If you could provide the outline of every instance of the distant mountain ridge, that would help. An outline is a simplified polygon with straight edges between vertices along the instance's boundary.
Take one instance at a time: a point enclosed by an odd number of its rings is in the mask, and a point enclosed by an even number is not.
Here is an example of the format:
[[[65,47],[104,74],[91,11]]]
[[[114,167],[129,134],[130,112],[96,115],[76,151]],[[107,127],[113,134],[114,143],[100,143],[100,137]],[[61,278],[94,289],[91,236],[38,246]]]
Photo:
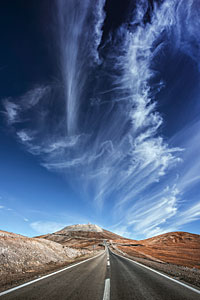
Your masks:
[[[41,238],[53,241],[61,244],[67,246],[75,248],[85,248],[90,249],[95,245],[103,244],[105,239],[106,240],[119,240],[124,239],[124,238],[118,235],[107,230],[103,229],[97,225],[93,224],[78,224],[74,225],[68,226],[54,233],[39,236],[36,238]]]

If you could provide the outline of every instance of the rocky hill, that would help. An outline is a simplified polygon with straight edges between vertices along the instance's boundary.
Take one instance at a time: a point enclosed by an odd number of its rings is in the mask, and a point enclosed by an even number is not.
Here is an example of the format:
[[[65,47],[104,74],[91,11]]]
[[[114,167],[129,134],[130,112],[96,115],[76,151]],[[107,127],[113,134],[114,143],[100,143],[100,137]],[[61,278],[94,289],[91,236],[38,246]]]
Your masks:
[[[76,225],[68,226],[61,230],[54,233],[40,236],[36,237],[39,238],[50,240],[61,244],[70,247],[77,249],[88,249],[86,250],[98,249],[102,248],[105,240],[109,241],[110,240],[119,240],[123,239],[122,237],[118,235],[104,229],[96,225],[92,224],[85,224],[81,225],[80,224]]]
[[[71,248],[49,240],[41,238],[29,238],[21,235],[8,232],[4,231],[0,231],[0,287],[7,285],[12,285],[16,281],[27,279],[38,274],[46,272],[62,266],[68,264],[76,259],[93,255],[95,252],[88,249],[77,249]]]

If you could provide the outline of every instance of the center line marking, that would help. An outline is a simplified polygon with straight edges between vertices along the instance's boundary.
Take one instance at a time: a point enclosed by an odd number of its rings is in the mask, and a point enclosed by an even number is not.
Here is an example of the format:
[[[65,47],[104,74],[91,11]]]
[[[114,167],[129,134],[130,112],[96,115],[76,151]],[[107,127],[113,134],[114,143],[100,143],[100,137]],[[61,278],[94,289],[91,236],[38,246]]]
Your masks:
[[[110,261],[107,261],[107,266],[110,266]]]
[[[105,286],[104,291],[103,300],[110,300],[110,280],[108,277],[105,281]]]

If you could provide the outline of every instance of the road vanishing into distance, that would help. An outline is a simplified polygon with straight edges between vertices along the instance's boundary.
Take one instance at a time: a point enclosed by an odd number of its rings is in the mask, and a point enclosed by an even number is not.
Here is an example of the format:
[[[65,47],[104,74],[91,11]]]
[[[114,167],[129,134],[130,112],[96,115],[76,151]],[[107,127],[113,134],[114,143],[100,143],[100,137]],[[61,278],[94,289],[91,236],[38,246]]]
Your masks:
[[[11,289],[0,294],[0,300],[27,300],[31,299],[44,300],[64,300],[68,299],[73,300],[132,300],[195,300],[200,299],[200,291],[175,280],[171,279],[167,276],[162,274],[147,267],[141,265],[121,256],[114,254],[108,249],[95,258],[91,258],[73,265],[65,268],[65,270],[59,271],[35,280],[19,287]]]

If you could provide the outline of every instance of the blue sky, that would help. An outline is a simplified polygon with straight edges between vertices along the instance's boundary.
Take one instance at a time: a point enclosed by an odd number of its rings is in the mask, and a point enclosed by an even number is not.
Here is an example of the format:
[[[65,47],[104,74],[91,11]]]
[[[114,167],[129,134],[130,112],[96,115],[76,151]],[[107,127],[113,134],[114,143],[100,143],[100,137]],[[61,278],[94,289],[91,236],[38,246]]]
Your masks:
[[[199,72],[200,35],[198,31],[199,25],[200,8],[197,0],[188,2],[167,0],[163,1],[127,1],[117,0],[114,7],[111,1],[98,0],[94,3],[87,0],[76,5],[74,0],[47,2],[19,0],[11,6],[4,0],[1,4],[1,25],[2,47],[0,51],[0,93],[1,101],[0,140],[0,229],[31,236],[55,231],[67,225],[79,223],[95,223],[107,229],[134,239],[141,239],[166,232],[179,230],[200,233],[200,167],[199,144],[200,137],[199,98],[200,93]]]

